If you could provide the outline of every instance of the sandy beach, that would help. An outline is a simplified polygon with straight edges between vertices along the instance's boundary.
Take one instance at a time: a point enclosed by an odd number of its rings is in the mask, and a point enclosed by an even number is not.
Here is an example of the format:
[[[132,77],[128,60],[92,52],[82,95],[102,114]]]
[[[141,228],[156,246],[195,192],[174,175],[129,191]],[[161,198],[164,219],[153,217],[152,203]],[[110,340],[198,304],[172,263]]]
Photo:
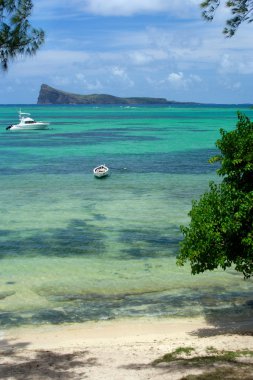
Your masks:
[[[250,321],[243,321],[239,324],[224,324],[217,327],[207,323],[204,318],[196,318],[192,319],[166,319],[156,320],[148,319],[109,321],[60,326],[48,326],[33,328],[21,328],[2,331],[0,344],[1,354],[1,369],[0,378],[13,380],[30,379],[94,379],[98,380],[121,379],[162,379],[180,379],[188,374],[201,372],[200,369],[164,363],[154,366],[153,361],[180,347],[191,347],[197,355],[203,355],[209,347],[219,350],[240,350],[244,349],[253,350],[252,326]]]

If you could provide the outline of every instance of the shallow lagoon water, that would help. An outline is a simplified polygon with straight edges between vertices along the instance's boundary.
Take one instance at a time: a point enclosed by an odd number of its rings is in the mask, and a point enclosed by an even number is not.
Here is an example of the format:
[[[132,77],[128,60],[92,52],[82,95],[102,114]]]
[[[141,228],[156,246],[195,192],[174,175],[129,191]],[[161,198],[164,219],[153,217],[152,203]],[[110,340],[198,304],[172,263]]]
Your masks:
[[[215,143],[221,127],[228,130],[235,127],[237,107],[138,107],[130,108],[118,107],[56,106],[22,106],[22,111],[30,111],[35,118],[52,122],[48,131],[10,132],[4,128],[15,121],[18,106],[0,106],[0,156],[0,202],[1,215],[0,226],[0,326],[5,327],[32,324],[78,322],[113,318],[132,317],[196,316],[202,314],[209,315],[217,311],[250,314],[252,310],[252,281],[246,281],[232,270],[226,272],[218,271],[192,276],[188,266],[179,269],[175,262],[181,236],[179,225],[189,223],[187,214],[191,207],[191,200],[196,199],[207,189],[210,180],[218,181],[215,171],[216,167],[208,164],[208,158],[215,154]],[[93,177],[92,168],[104,162],[111,168],[111,176],[100,180]],[[253,111],[245,107],[244,112],[252,118]]]

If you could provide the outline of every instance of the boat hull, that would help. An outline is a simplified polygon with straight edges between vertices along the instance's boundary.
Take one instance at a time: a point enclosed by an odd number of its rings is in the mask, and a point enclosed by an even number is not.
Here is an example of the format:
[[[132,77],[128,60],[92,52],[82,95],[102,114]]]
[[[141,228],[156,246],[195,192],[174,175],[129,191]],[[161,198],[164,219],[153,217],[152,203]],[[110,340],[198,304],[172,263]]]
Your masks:
[[[98,174],[94,173],[94,175],[96,178],[100,178],[105,177],[109,175],[109,173]]]
[[[101,165],[99,166],[95,168],[94,167],[93,173],[95,177],[100,178],[108,176],[110,172],[108,167],[105,166],[105,165]]]
[[[8,129],[11,130],[16,130],[14,131],[21,130],[43,130],[48,129],[49,123],[40,123],[42,124],[37,123],[33,125],[23,125],[19,124],[10,126]]]

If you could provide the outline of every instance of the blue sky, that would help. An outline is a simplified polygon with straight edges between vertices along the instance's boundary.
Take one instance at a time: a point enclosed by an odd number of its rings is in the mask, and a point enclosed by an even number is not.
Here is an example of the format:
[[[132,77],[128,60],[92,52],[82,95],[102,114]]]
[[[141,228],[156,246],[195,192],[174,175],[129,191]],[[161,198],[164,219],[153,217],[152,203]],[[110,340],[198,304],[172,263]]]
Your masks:
[[[46,42],[34,58],[20,58],[11,64],[7,73],[1,73],[0,104],[32,104],[37,102],[40,86],[44,83],[64,91],[82,94],[103,93],[119,96],[140,96],[163,97],[169,100],[211,103],[252,103],[253,65],[253,24],[242,25],[234,37],[230,39],[225,38],[222,32],[225,20],[229,15],[226,7],[220,7],[213,22],[207,23],[202,19],[199,6],[200,0],[51,0],[34,0],[32,24],[45,30]]]

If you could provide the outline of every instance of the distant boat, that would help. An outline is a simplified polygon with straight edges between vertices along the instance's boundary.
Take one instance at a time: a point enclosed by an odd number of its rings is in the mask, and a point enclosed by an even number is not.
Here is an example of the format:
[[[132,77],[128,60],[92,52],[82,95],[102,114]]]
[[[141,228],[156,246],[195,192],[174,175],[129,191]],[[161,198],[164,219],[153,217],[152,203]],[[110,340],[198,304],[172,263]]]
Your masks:
[[[94,176],[96,176],[98,178],[104,177],[109,175],[109,171],[110,172],[108,167],[104,165],[100,165],[100,166],[94,168],[93,170]]]
[[[30,117],[30,113],[25,113],[20,110],[19,113],[19,122],[18,124],[14,124],[7,127],[6,130],[42,130],[47,129],[50,123],[41,121],[36,121]]]

